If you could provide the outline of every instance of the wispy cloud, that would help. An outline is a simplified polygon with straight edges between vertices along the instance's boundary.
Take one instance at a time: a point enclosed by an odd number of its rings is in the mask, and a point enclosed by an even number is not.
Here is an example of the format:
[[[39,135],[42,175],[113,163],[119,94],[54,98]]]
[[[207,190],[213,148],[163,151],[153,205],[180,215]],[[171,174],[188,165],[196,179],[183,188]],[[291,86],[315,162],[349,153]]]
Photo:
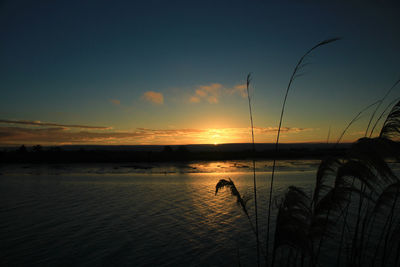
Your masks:
[[[233,94],[237,93],[243,97],[244,98],[248,97],[247,96],[247,89],[246,84],[239,84],[237,85],[236,85],[232,88],[228,89],[230,88],[227,89],[228,93]]]
[[[158,129],[138,128],[132,131],[99,131],[92,128],[84,130],[69,129],[62,127],[30,128],[24,127],[0,127],[0,144],[12,144],[16,145],[23,144],[36,144],[49,145],[72,144],[156,144],[160,145],[169,144],[196,144],[221,143],[250,142],[250,128],[229,128],[215,129],[211,128],[205,129]],[[256,127],[255,130],[257,142],[271,142],[277,131],[277,127]],[[286,127],[281,130],[287,134],[296,134],[305,131],[309,131],[314,130],[309,128],[294,128]]]
[[[206,102],[212,103],[214,104],[219,102],[219,97],[222,92],[222,88],[223,88],[222,84],[216,83],[212,83],[214,84],[199,86],[195,91],[195,95],[200,99],[204,99],[208,101]]]
[[[195,96],[191,96],[189,100],[190,103],[199,103],[201,101],[200,97]]]
[[[276,133],[278,129],[278,127],[254,127],[254,131],[259,134],[265,134]],[[281,127],[281,132],[286,133],[296,133],[313,130],[312,128],[305,128],[287,127]]]
[[[115,105],[120,105],[121,104],[120,100],[115,99],[111,99],[110,102]]]
[[[101,126],[79,125],[61,124],[37,121],[19,120],[12,120],[0,119],[0,123],[9,124],[19,124],[35,126],[51,126],[55,127],[74,128],[92,129],[101,130],[107,130],[112,128],[113,127]]]
[[[164,102],[164,98],[162,93],[160,93],[152,91],[148,91],[143,94],[142,98],[147,101],[156,104],[163,104]]]
[[[211,104],[215,104],[219,103],[220,97],[228,95],[238,94],[243,97],[247,96],[246,88],[246,84],[240,84],[236,85],[232,88],[226,87],[219,83],[212,83],[208,85],[202,85],[198,86],[194,89],[194,93],[190,96],[189,101],[191,103],[207,102]]]

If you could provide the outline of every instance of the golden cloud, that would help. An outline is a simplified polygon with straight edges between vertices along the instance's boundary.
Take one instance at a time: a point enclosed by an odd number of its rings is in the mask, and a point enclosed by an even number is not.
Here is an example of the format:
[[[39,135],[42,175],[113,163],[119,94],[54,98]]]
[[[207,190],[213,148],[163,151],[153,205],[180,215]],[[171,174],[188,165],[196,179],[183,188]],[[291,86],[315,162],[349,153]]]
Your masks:
[[[191,96],[193,97],[190,97],[189,102],[192,103],[199,103],[201,101],[199,97],[195,96]]]
[[[239,93],[243,98],[247,97],[247,88],[246,84],[238,84],[240,85],[236,85],[231,89],[231,93]]]
[[[163,104],[164,102],[164,98],[162,93],[160,93],[152,91],[148,91],[143,94],[142,98],[147,101],[156,104]]]
[[[214,83],[207,85],[201,85],[196,88],[193,95],[189,99],[189,103],[198,103],[203,101],[207,102],[211,104],[215,104],[219,103],[219,99],[221,96],[228,95],[238,94],[243,97],[247,97],[246,84],[240,84],[236,85],[232,88],[228,88],[219,83]]]
[[[50,145],[73,144],[154,144],[158,145],[173,144],[199,144],[222,143],[231,143],[250,142],[251,128],[228,128],[216,129],[212,128],[206,129],[156,129],[138,128],[133,131],[100,131],[97,129],[77,130],[60,127],[36,128],[12,127],[0,127],[0,144],[6,145],[35,144]],[[271,142],[277,131],[277,127],[255,127],[256,140],[259,142]],[[283,127],[282,132],[288,134],[295,134],[306,131],[313,130],[308,128],[297,128]]]
[[[90,129],[105,130],[110,129],[113,127],[99,126],[79,125],[62,124],[45,122],[38,121],[18,120],[12,120],[0,119],[0,123],[11,124],[20,124],[32,126],[50,126],[54,127],[73,128],[79,128]]]

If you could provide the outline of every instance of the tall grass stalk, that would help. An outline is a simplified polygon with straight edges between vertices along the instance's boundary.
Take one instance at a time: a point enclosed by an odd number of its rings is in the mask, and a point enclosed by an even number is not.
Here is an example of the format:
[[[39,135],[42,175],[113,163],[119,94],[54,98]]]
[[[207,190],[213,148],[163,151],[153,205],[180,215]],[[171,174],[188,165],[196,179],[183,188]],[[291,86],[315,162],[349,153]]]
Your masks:
[[[260,248],[259,235],[258,220],[258,216],[257,195],[256,174],[255,157],[255,146],[254,129],[252,112],[251,99],[249,89],[250,84],[251,80],[251,74],[250,72],[247,76],[246,83],[247,94],[248,98],[249,112],[251,127],[252,140],[253,162],[253,178],[254,196],[255,216],[255,220],[257,249],[257,265],[260,266]]]
[[[376,113],[384,101],[393,89],[399,84],[400,80],[400,79],[396,81],[392,86],[386,93],[380,101],[379,99],[379,103],[372,114],[368,123],[365,134],[365,138],[367,136],[369,128],[371,124],[374,117],[375,117]],[[370,134],[369,137],[371,137],[373,132],[373,129],[372,129]]]
[[[326,143],[329,144],[331,130],[331,126],[330,126],[328,131],[327,138],[327,139]]]
[[[379,103],[381,101],[379,100],[367,106],[358,113],[349,123],[343,131],[339,137],[337,141],[335,146],[339,144],[341,141],[343,137],[352,124],[357,121],[363,112],[364,112],[373,106]]]
[[[379,105],[383,100],[386,96],[384,98],[373,103],[367,106],[360,111],[348,124],[341,134],[337,141],[335,145],[336,146],[340,143],[343,137],[352,124],[358,120],[362,113],[363,113],[367,110],[373,106],[377,104]],[[347,223],[348,213],[349,212],[348,207],[349,203],[350,205],[351,193],[349,197],[349,202],[346,208],[345,209],[345,213],[344,217],[343,228],[341,232],[341,235],[339,248],[338,257],[336,265],[337,267],[339,264],[342,248],[342,242],[344,241],[345,227]],[[367,130],[375,113],[377,109],[376,108],[369,122]],[[352,187],[355,181],[355,178],[353,176],[352,185],[351,185]],[[358,220],[360,215],[361,214],[358,214]]]
[[[335,41],[339,40],[339,38],[331,38],[333,39],[328,39],[321,42],[314,46],[305,53],[300,59],[296,65],[292,74],[289,81],[282,106],[280,118],[275,146],[275,156],[278,151],[280,134],[283,118],[286,103],[288,95],[290,89],[292,84],[297,76],[298,71],[302,68],[304,59],[314,50],[321,46],[328,44]],[[270,228],[271,207],[272,201],[272,194],[274,182],[275,169],[276,165],[276,157],[274,157],[271,176],[270,188],[269,192],[268,215],[267,220],[266,255],[267,259],[266,260],[266,265],[269,266],[268,258],[269,250]]]
[[[353,237],[352,248],[351,257],[350,261],[352,262],[354,261],[355,253],[359,252],[357,247],[356,249],[359,227],[359,223],[361,219],[361,214],[360,214],[363,201],[363,197],[361,193],[360,195],[359,207],[358,211],[356,227],[355,232]],[[344,130],[338,139],[338,140],[335,146],[338,145],[345,134],[352,124],[358,120],[362,113],[363,113],[370,108],[375,105],[378,104],[378,108],[388,93],[387,93],[384,98],[373,103],[367,106],[358,113],[350,122]],[[339,257],[340,257],[343,238],[344,232],[344,228],[343,228],[340,244],[339,253]],[[347,219],[348,207],[346,207],[346,210],[344,218],[344,227],[347,223]],[[368,124],[366,134],[367,132],[373,117],[376,112],[376,108],[372,115]],[[365,226],[365,224],[363,223],[362,235],[363,237],[363,233]],[[354,184],[355,179],[353,176],[353,179],[352,184]],[[361,242],[359,246],[362,246]],[[359,254],[361,255],[361,251]],[[351,199],[351,194],[350,197]]]
[[[396,191],[395,198],[392,205],[389,217],[389,224],[385,239],[383,251],[382,264],[382,266],[385,266],[385,262],[387,254],[388,245],[389,235],[391,233],[391,229],[393,225],[393,221],[394,213],[398,198],[399,194],[399,190],[397,186]]]
[[[360,250],[358,246],[359,231],[361,218],[361,214],[363,206],[364,200],[365,185],[362,181],[361,184],[361,191],[359,195],[358,209],[357,216],[354,233],[353,235],[351,253],[351,258],[350,258],[352,263],[355,263],[359,257],[358,256],[360,253],[361,255]]]

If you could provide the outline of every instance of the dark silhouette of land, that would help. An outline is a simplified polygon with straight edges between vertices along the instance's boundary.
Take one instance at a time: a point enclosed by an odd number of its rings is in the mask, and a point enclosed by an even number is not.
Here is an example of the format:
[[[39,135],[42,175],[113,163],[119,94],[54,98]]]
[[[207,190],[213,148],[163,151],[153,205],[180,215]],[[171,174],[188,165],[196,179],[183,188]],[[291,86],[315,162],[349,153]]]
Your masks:
[[[260,159],[270,159],[274,158],[283,159],[321,159],[331,156],[340,157],[344,154],[349,145],[345,143],[335,147],[331,144],[311,143],[304,143],[300,144],[282,144],[280,149],[277,153],[273,148],[274,144],[257,144],[255,152],[252,149],[252,144],[232,144],[210,145],[153,146],[73,146],[43,147],[39,145],[28,147],[23,146],[3,148],[0,154],[0,163],[79,163],[108,162],[112,163],[125,162],[174,162],[200,160],[208,161],[219,160]]]

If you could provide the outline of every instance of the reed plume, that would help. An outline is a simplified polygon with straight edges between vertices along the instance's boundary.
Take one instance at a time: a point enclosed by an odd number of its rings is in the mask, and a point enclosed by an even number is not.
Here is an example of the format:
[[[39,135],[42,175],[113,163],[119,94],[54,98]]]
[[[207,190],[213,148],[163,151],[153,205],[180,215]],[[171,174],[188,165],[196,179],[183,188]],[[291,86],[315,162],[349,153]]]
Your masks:
[[[377,106],[371,116],[366,129],[365,136],[366,137],[370,126],[377,112],[384,101],[395,87],[400,83],[400,79],[398,79],[392,86],[378,102],[379,102]],[[371,137],[373,132],[373,128],[370,133],[369,137]]]
[[[236,202],[240,207],[245,214],[250,224],[252,230],[255,235],[256,231],[254,227],[250,217],[246,206],[249,199],[249,198],[242,197],[240,193],[237,189],[233,181],[229,178],[227,179],[229,180],[223,179],[219,180],[219,181],[216,186],[215,196],[218,192],[219,191],[224,188],[228,188],[230,191],[232,196],[236,197]]]
[[[387,105],[385,109],[383,110],[378,118],[375,122],[371,130],[370,136],[369,136],[371,139],[371,135],[372,137],[374,131],[378,124],[385,115],[387,111],[388,110],[397,102],[398,102],[400,98],[397,98],[395,99]]]

